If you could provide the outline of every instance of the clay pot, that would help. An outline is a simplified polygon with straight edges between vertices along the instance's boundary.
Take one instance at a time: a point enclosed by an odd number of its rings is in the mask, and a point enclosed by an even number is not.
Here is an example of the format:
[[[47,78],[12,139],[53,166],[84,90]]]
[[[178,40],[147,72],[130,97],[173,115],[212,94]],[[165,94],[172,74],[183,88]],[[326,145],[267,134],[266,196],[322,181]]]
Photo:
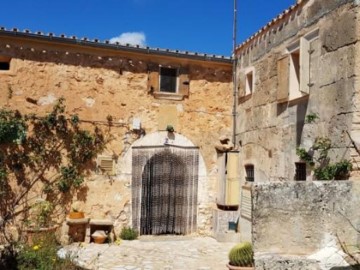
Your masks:
[[[92,236],[94,240],[95,243],[98,244],[103,244],[107,238],[106,236]]]
[[[252,267],[237,266],[229,265],[231,264],[227,264],[225,265],[229,268],[227,269],[234,270],[253,270],[256,268]]]
[[[81,219],[85,217],[84,214],[84,212],[70,212],[69,214],[69,218],[72,219]]]
[[[46,238],[48,234],[54,234],[58,227],[57,225],[53,225],[55,226],[44,228],[27,228],[25,229],[26,235],[26,241],[29,245],[33,245],[34,244],[34,240],[38,240],[42,238]]]
[[[94,232],[91,236],[96,244],[103,244],[107,238],[107,236],[105,232],[101,230],[98,230]]]

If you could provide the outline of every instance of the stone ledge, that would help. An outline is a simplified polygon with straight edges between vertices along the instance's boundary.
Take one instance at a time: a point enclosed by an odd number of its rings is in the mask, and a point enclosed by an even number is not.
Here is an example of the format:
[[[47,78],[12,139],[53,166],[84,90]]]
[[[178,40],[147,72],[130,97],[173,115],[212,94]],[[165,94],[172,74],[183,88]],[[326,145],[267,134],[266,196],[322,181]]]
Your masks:
[[[288,256],[277,254],[255,254],[255,260],[256,270],[282,270],[286,269],[299,270],[320,270],[319,261],[309,259],[305,256],[292,256],[288,255]]]
[[[113,226],[113,222],[111,220],[95,219],[91,219],[90,221],[90,225],[106,226]]]
[[[163,92],[155,91],[157,92],[153,92],[153,96],[158,99],[164,99],[180,101],[184,99],[184,95],[173,93]]]
[[[66,218],[66,224],[69,225],[87,224],[88,224],[90,219],[88,218],[74,219]]]

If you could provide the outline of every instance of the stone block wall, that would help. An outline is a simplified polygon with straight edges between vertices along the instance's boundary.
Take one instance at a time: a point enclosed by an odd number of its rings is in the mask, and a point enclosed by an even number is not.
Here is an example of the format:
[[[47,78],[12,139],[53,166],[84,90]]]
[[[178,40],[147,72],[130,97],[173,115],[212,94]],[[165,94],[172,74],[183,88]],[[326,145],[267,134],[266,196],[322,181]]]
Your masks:
[[[243,182],[245,178],[245,164],[253,164],[255,168],[255,181],[263,181],[294,180],[295,172],[295,162],[299,161],[296,151],[297,146],[309,150],[317,137],[328,137],[332,142],[333,147],[328,154],[333,162],[343,159],[350,159],[354,166],[353,178],[357,177],[359,155],[353,147],[352,141],[359,141],[357,104],[359,100],[358,81],[356,77],[358,73],[358,53],[359,47],[357,43],[359,39],[358,28],[358,6],[351,1],[335,1],[319,0],[317,1],[302,1],[295,9],[279,18],[255,38],[239,48],[237,52],[238,60],[237,70],[238,78],[237,86],[240,94],[238,105],[237,134],[237,141],[240,147],[240,174]],[[288,77],[282,78],[278,70],[278,62],[294,47],[299,46],[300,40],[308,35],[312,36],[309,53],[309,90],[309,94],[302,93],[299,98],[293,99],[279,100],[280,80],[288,82]],[[242,95],[245,82],[245,76],[249,70],[253,72],[253,93]],[[306,123],[306,116],[310,114],[316,114],[320,118],[312,123]],[[310,170],[306,178],[311,180]]]
[[[286,266],[290,269],[312,269],[331,269],[331,267],[348,265],[349,259],[342,250],[340,243],[345,244],[350,250],[359,245],[359,230],[360,218],[358,214],[358,207],[360,200],[360,184],[356,181],[334,181],[330,182],[320,181],[298,183],[290,182],[261,183],[253,185],[253,201],[252,238],[255,254],[256,269],[282,269]]]
[[[131,157],[131,146],[146,134],[152,134],[166,129],[158,126],[166,115],[161,108],[166,106],[171,112],[171,116],[176,124],[175,132],[190,141],[194,145],[199,147],[202,164],[201,183],[198,197],[203,199],[199,202],[198,210],[201,214],[198,224],[199,233],[210,234],[212,225],[212,209],[215,205],[217,181],[217,155],[214,147],[220,135],[231,135],[231,107],[232,91],[231,85],[232,67],[230,61],[216,61],[196,60],[184,57],[151,55],[147,53],[137,53],[111,49],[44,41],[40,39],[22,38],[0,35],[0,55],[11,57],[10,71],[0,71],[0,104],[1,108],[16,109],[25,114],[33,113],[41,115],[46,112],[50,111],[58,98],[65,97],[66,115],[78,114],[81,120],[100,122],[100,127],[107,129],[107,117],[112,115],[114,125],[109,129],[112,138],[103,154],[116,157],[116,174],[110,177],[98,174],[94,166],[83,188],[72,199],[83,201],[86,217],[113,220],[116,232],[125,225],[131,225]],[[149,64],[154,65],[187,67],[189,75],[189,95],[182,100],[173,100],[155,97],[148,89]],[[132,126],[134,118],[140,119],[142,132],[133,131]],[[63,218],[69,209],[62,209]],[[40,193],[41,186],[34,193]],[[85,122],[84,126],[92,127]]]

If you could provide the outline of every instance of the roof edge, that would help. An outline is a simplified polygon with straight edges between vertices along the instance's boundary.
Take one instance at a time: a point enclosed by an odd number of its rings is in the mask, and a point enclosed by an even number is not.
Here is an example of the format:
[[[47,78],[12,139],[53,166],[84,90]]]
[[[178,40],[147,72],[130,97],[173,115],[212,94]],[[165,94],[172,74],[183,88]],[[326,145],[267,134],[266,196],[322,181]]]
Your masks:
[[[279,23],[283,20],[289,16],[294,12],[301,6],[310,0],[296,0],[296,4],[292,5],[288,8],[275,17],[260,29],[259,30],[236,47],[235,52],[235,53],[239,51],[250,44],[253,41],[260,36],[266,34],[271,28],[273,26]]]
[[[21,31],[17,28],[7,29],[4,27],[0,27],[0,36],[9,36],[16,37],[29,38],[38,40],[54,42],[75,45],[90,47],[109,49],[118,50],[137,53],[158,55],[181,58],[186,58],[195,60],[204,61],[227,63],[232,63],[232,57],[219,55],[202,53],[185,51],[165,49],[148,47],[149,46],[132,45],[128,44],[124,45],[117,42],[111,44],[109,40],[101,41],[95,38],[96,39],[91,40],[85,37],[80,39],[75,36],[66,36],[63,34],[57,36],[53,33],[48,33],[47,35],[40,31],[32,32],[26,29]]]

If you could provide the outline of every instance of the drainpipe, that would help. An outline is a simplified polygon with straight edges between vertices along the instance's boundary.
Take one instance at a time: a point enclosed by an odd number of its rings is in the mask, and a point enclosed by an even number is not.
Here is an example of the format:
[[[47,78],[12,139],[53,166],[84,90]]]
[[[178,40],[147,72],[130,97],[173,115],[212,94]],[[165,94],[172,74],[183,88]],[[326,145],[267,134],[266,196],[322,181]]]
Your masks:
[[[236,48],[237,25],[237,0],[234,0],[234,8],[233,29],[233,54],[232,58],[233,64],[233,72],[232,76],[233,84],[233,108],[232,112],[233,120],[233,124],[232,141],[235,148],[236,145],[236,130],[237,110],[237,106],[238,94],[236,84],[236,66],[237,60],[235,52]]]

